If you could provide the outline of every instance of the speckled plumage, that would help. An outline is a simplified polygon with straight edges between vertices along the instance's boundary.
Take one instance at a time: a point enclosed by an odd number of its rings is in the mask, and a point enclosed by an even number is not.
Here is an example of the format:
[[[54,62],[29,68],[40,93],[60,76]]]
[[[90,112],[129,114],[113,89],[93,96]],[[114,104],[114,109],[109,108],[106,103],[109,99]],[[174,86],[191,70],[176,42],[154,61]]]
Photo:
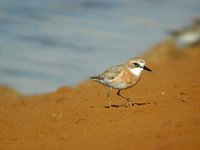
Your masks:
[[[101,74],[97,76],[91,77],[91,80],[95,80],[109,87],[108,95],[109,101],[109,107],[111,107],[110,100],[110,92],[112,88],[117,89],[119,90],[117,94],[122,97],[126,99],[128,101],[128,105],[131,106],[132,106],[129,99],[125,97],[120,94],[120,90],[123,90],[131,87],[137,84],[140,78],[141,71],[142,72],[144,69],[150,71],[152,70],[148,68],[145,65],[145,61],[137,57],[135,58],[133,58],[130,60],[125,64],[115,66],[108,69]]]

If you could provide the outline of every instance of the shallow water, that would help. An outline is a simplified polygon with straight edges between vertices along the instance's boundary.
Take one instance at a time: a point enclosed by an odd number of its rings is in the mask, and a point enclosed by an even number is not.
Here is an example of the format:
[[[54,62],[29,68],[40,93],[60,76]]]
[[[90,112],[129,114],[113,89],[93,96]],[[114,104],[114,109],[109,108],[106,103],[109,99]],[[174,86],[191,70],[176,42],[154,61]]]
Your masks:
[[[132,57],[142,54],[151,46],[167,37],[166,31],[183,27],[189,24],[192,19],[200,14],[200,4],[199,0],[175,0],[177,1],[167,0],[163,1],[157,0],[81,0],[16,0],[0,0],[0,84],[9,85],[16,88],[23,93],[28,94],[47,92],[52,91],[61,86],[73,86],[86,79],[90,76],[95,75],[103,71],[110,66],[123,63]]]

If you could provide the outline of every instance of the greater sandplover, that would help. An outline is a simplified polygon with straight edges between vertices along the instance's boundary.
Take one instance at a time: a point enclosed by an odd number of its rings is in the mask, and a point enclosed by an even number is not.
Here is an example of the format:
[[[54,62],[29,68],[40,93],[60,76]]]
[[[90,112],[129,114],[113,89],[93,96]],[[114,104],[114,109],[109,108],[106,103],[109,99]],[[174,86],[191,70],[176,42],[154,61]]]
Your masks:
[[[119,65],[112,67],[111,67],[101,74],[97,76],[92,77],[89,79],[97,81],[104,85],[109,87],[107,94],[109,107],[111,108],[110,94],[112,89],[112,88],[117,89],[118,89],[117,95],[127,100],[128,104],[128,106],[132,106],[130,99],[120,94],[121,90],[127,89],[132,87],[137,84],[140,79],[141,73],[143,70],[152,71],[152,70],[145,66],[145,62],[143,59],[136,57],[131,59],[125,64]]]

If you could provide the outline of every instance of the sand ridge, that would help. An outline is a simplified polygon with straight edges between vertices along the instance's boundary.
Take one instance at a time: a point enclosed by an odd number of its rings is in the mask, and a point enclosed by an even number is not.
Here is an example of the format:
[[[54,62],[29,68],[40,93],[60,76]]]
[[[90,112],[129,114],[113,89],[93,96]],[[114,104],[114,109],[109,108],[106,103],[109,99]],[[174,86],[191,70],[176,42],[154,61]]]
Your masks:
[[[111,97],[111,101],[113,105],[112,109],[106,108],[107,104],[106,94],[107,88],[93,81],[86,81],[82,83],[75,88],[63,87],[54,92],[45,94],[29,96],[24,96],[12,89],[5,87],[0,88],[0,145],[0,150],[19,149],[39,149],[56,149],[54,150],[63,149],[200,149],[200,93],[200,69],[199,57],[200,51],[200,45],[185,52],[184,56],[179,59],[168,60],[158,63],[147,62],[148,66],[153,69],[153,73],[143,72],[141,80],[137,86],[122,92],[125,95],[131,97],[133,103],[137,103],[132,107],[127,107],[125,101],[116,95],[116,91],[112,91]]]

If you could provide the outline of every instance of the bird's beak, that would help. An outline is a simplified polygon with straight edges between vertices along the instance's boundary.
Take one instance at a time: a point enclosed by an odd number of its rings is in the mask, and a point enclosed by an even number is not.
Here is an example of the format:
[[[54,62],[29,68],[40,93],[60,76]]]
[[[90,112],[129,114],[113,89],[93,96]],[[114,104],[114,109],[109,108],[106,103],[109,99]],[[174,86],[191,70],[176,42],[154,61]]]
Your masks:
[[[151,71],[149,72],[153,71],[149,68],[145,66],[142,68],[147,71]]]

